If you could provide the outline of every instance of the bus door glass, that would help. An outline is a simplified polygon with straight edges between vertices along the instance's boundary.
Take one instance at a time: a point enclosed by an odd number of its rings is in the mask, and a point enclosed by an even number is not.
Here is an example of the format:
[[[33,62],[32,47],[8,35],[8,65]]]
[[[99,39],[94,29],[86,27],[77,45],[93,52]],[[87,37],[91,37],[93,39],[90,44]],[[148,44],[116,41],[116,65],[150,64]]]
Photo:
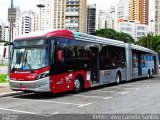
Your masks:
[[[92,83],[99,83],[99,73],[100,75],[99,70],[99,49],[96,47],[92,47],[90,48],[91,52],[91,79]]]
[[[154,74],[157,73],[157,63],[156,60],[157,62],[156,56],[153,56],[154,64]]]
[[[141,62],[141,53],[139,52],[137,52],[138,56],[138,76],[141,76],[142,74],[142,68],[141,65],[142,67]]]

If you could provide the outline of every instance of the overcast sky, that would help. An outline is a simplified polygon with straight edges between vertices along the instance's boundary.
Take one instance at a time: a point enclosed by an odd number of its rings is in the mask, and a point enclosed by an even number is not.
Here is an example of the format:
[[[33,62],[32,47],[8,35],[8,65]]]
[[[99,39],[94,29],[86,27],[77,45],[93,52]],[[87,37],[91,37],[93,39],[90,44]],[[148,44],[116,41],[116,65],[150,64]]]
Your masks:
[[[35,11],[39,10],[38,9],[36,6],[36,4],[37,4],[39,0],[13,0],[14,1],[14,5],[16,6],[20,6],[21,10],[27,10],[31,9]],[[116,5],[119,0],[88,0],[88,4],[97,4],[97,8],[99,9],[106,10],[108,9],[110,5]],[[8,7],[10,7],[10,2],[11,0],[0,0],[0,20],[3,20],[5,23],[7,20],[7,16],[8,12],[7,11]],[[150,3],[151,8],[153,9],[154,5],[153,7],[153,2],[155,0],[150,0],[152,3],[151,5]],[[154,10],[151,10],[151,13],[149,13],[153,16],[151,18],[155,17],[154,16],[153,14],[154,14],[153,12]]]
[[[14,5],[16,6],[20,6],[21,8],[21,10],[26,10],[31,9],[36,11],[38,8],[37,9],[36,5],[38,2],[38,0],[13,0],[14,1]],[[115,5],[118,0],[88,0],[88,4],[97,4],[97,8],[100,9],[107,9],[111,4],[114,5]],[[4,21],[8,20],[7,19],[7,10],[9,6],[10,8],[10,2],[11,0],[0,0],[0,11],[3,11],[3,14],[0,14],[0,19]]]

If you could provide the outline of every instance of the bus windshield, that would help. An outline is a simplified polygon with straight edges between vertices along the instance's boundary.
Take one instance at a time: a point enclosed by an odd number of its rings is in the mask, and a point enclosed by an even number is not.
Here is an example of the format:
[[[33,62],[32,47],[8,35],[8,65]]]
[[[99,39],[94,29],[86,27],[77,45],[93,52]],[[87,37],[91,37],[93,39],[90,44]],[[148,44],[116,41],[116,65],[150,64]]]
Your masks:
[[[22,48],[18,49],[14,49],[13,54],[13,58],[11,66],[12,71],[13,70],[33,70],[48,66],[49,62],[48,52],[48,48]]]

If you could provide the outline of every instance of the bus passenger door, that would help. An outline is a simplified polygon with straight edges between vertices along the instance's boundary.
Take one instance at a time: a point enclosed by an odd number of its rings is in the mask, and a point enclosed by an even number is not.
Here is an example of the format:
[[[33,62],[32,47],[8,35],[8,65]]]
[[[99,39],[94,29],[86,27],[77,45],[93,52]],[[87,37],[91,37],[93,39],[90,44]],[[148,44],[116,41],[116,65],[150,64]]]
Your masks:
[[[153,56],[154,64],[154,73],[152,74],[158,73],[158,72],[157,65],[158,67],[157,63],[156,56]]]
[[[91,80],[92,84],[100,83],[99,82],[99,74],[100,76],[99,69],[99,49],[96,47],[92,47],[90,48],[91,52]]]
[[[141,53],[138,53],[138,76],[142,76],[142,62]]]

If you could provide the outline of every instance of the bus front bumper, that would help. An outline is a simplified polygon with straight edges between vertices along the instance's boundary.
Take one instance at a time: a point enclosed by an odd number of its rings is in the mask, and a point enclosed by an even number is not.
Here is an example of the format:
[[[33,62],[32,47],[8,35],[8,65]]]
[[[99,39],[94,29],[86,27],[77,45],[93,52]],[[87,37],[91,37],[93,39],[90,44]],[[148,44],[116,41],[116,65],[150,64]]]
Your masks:
[[[10,88],[15,91],[26,91],[41,92],[51,92],[50,87],[50,82],[49,77],[45,77],[47,78],[38,79],[40,80],[30,81],[21,81],[13,80],[9,79]]]

